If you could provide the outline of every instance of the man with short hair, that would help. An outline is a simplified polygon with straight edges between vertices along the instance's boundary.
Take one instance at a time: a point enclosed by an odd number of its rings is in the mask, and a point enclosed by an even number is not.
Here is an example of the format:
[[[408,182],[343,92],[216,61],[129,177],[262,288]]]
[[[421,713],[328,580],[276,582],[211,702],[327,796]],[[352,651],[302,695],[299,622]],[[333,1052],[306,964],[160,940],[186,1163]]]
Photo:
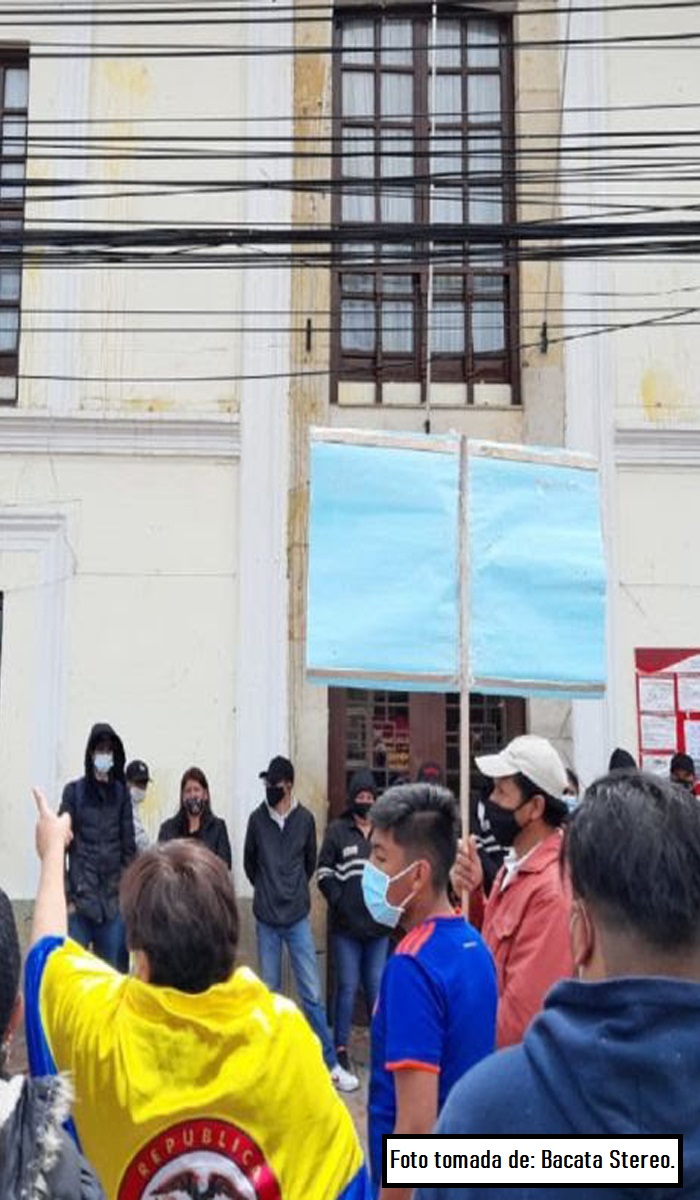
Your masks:
[[[540,1135],[566,1139],[586,1135],[612,1138],[683,1135],[683,1187],[655,1190],[653,1195],[697,1197],[700,1193],[700,1038],[700,807],[693,795],[654,776],[636,772],[613,772],[590,786],[565,833],[565,854],[572,880],[571,946],[578,979],[558,983],[521,1045],[480,1064],[452,1091],[435,1133],[456,1136]],[[567,1179],[566,1200],[619,1200],[649,1194],[626,1183],[575,1187]],[[536,1195],[561,1197],[561,1187],[488,1186],[489,1200],[527,1200]],[[482,1187],[420,1187],[415,1200],[473,1200],[487,1194]]]
[[[37,847],[42,866],[27,970],[28,1044],[32,1073],[70,1072],[76,1089],[75,1122],[82,1147],[99,1174],[109,1200],[148,1200],[168,1196],[233,1197],[237,1200],[368,1200],[369,1183],[352,1120],[330,1083],[316,1040],[292,1002],[270,993],[248,968],[235,968],[239,923],[232,877],[224,863],[199,842],[179,839],[152,847],[137,858],[123,877],[121,897],[134,975],[123,977],[66,938],[66,915],[62,877],[64,848],[70,838],[69,816],[56,817],[38,793]]]
[[[299,802],[294,794],[294,767],[288,758],[278,754],[260,774],[265,788],[265,799],[249,818],[244,847],[244,870],[253,888],[253,912],[255,916],[259,965],[262,979],[273,993],[281,990],[282,947],[286,945],[301,1005],[312,1028],[320,1040],[324,1058],[334,1084],[340,1091],[349,1092],[359,1089],[358,1077],[340,1065],[324,1010],[314,942],[309,916],[311,904],[309,882],[316,868],[316,832],[313,814]]]
[[[510,742],[499,754],[475,758],[479,770],[494,781],[490,799],[485,802],[486,816],[497,844],[509,850],[485,903],[482,932],[496,962],[499,996],[496,1045],[503,1047],[520,1042],[531,1020],[540,1009],[547,992],[554,983],[572,973],[568,931],[571,892],[560,868],[561,828],[570,810],[564,795],[568,784],[565,768],[553,745],[540,736],[523,735]],[[474,837],[461,849],[452,883],[458,893],[482,888],[484,874]]]
[[[695,764],[693,758],[688,754],[679,752],[673,755],[670,764],[670,780],[675,783],[685,788],[690,792],[694,792],[696,784]]]
[[[377,922],[394,928],[400,925],[407,933],[386,965],[372,1022],[372,1067],[368,1103],[371,1174],[376,1191],[381,1186],[383,1134],[428,1134],[452,1086],[468,1068],[493,1051],[496,1004],[496,985],[493,961],[479,933],[452,909],[447,893],[449,873],[455,857],[457,833],[457,809],[451,793],[444,788],[418,783],[389,788],[371,809],[371,858],[364,868],[363,890],[368,910]],[[384,1199],[407,1200],[412,1189],[391,1188]]]

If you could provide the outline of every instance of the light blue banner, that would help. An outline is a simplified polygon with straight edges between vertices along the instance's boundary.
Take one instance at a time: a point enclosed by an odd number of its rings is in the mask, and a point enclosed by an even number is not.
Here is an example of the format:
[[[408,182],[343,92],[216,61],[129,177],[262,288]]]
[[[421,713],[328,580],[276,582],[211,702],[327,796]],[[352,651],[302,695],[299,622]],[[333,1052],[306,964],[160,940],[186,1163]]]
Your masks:
[[[459,456],[456,442],[451,453],[386,446],[367,446],[312,440],[307,643],[307,669],[318,681],[360,687],[380,686],[401,689],[448,691],[458,687],[458,528]]]
[[[357,434],[347,441],[312,437],[307,634],[308,677],[320,683],[401,690],[452,691],[459,687],[460,651],[459,594],[459,544],[460,470],[458,438],[411,438],[411,447],[389,435],[376,445],[356,444]],[[469,681],[474,690],[519,695],[592,696],[603,692],[605,679],[605,581],[597,471],[558,463],[556,455],[525,448],[543,461],[519,461],[520,448],[512,448],[514,457],[492,457],[484,443],[472,443],[467,471]]]
[[[597,471],[539,462],[516,461],[470,454],[468,471],[470,675],[475,689],[533,696],[543,691],[572,696],[603,691],[606,673],[605,626],[605,573],[600,521],[599,484]]]

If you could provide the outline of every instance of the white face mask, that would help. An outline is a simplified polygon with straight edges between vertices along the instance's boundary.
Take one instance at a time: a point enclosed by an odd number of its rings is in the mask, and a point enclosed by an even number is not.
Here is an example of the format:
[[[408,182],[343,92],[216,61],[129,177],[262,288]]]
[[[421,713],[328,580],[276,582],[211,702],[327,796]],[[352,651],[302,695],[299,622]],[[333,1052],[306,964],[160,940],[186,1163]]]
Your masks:
[[[138,805],[144,801],[147,793],[147,787],[131,786],[129,790],[131,799],[133,804]]]
[[[114,764],[114,756],[112,752],[96,752],[93,756],[93,764],[96,771],[102,774],[107,774],[112,768]]]

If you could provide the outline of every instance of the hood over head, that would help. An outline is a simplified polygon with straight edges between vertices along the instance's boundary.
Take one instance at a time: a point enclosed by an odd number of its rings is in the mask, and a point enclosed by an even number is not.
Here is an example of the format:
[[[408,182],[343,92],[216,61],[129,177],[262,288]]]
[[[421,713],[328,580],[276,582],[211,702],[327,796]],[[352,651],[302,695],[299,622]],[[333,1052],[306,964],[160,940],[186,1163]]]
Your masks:
[[[123,743],[109,723],[95,723],[92,728],[87,742],[85,754],[85,774],[88,779],[94,780],[94,768],[92,760],[95,746],[100,739],[108,736],[112,739],[114,759],[114,765],[110,773],[110,778],[124,783],[125,753]]]
[[[550,993],[543,1012],[535,1019],[522,1045],[541,1086],[574,1129],[598,1136],[638,1135],[684,1135],[683,1194],[698,1194],[700,1183],[700,1041],[700,984],[664,977],[630,978],[587,983],[570,980],[560,983]],[[620,1192],[637,1200],[673,1200],[679,1191],[666,1186],[655,1188],[629,1186]]]
[[[375,800],[377,796],[377,788],[374,776],[371,770],[366,767],[355,772],[351,778],[348,788],[348,803],[352,804],[360,793],[364,791],[370,792]]]

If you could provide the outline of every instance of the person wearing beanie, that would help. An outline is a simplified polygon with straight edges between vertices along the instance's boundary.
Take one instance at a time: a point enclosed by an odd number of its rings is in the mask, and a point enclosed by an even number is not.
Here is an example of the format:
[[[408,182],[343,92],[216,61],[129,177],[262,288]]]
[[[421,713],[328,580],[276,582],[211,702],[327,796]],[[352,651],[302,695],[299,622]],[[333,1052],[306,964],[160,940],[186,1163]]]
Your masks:
[[[388,950],[388,930],[373,919],[366,908],[362,890],[364,863],[369,857],[370,811],[377,797],[374,776],[368,768],[356,772],[349,781],[347,806],[341,817],[329,824],[319,854],[317,874],[318,885],[328,904],[332,954],[335,971],[334,1036],[339,1063],[348,1071],[353,1070],[348,1050],[353,1009],[358,988],[361,983],[369,1014],[373,1011]]]
[[[608,768],[609,772],[620,770],[637,770],[637,764],[631,753],[624,749],[619,747],[614,749],[611,755]]]
[[[6,894],[0,889],[0,1200],[16,1200],[20,1197],[45,1197],[54,1200],[104,1200],[104,1194],[94,1174],[62,1127],[69,1115],[72,1092],[67,1078],[60,1075],[29,1079],[22,1075],[9,1076],[7,1068],[11,1043],[22,1014],[22,1001],[19,992],[21,956],[17,929],[11,904]]]
[[[680,752],[673,755],[671,760],[669,769],[671,782],[675,783],[685,788],[693,794],[696,788],[696,782],[695,764],[693,759],[689,754]]]

